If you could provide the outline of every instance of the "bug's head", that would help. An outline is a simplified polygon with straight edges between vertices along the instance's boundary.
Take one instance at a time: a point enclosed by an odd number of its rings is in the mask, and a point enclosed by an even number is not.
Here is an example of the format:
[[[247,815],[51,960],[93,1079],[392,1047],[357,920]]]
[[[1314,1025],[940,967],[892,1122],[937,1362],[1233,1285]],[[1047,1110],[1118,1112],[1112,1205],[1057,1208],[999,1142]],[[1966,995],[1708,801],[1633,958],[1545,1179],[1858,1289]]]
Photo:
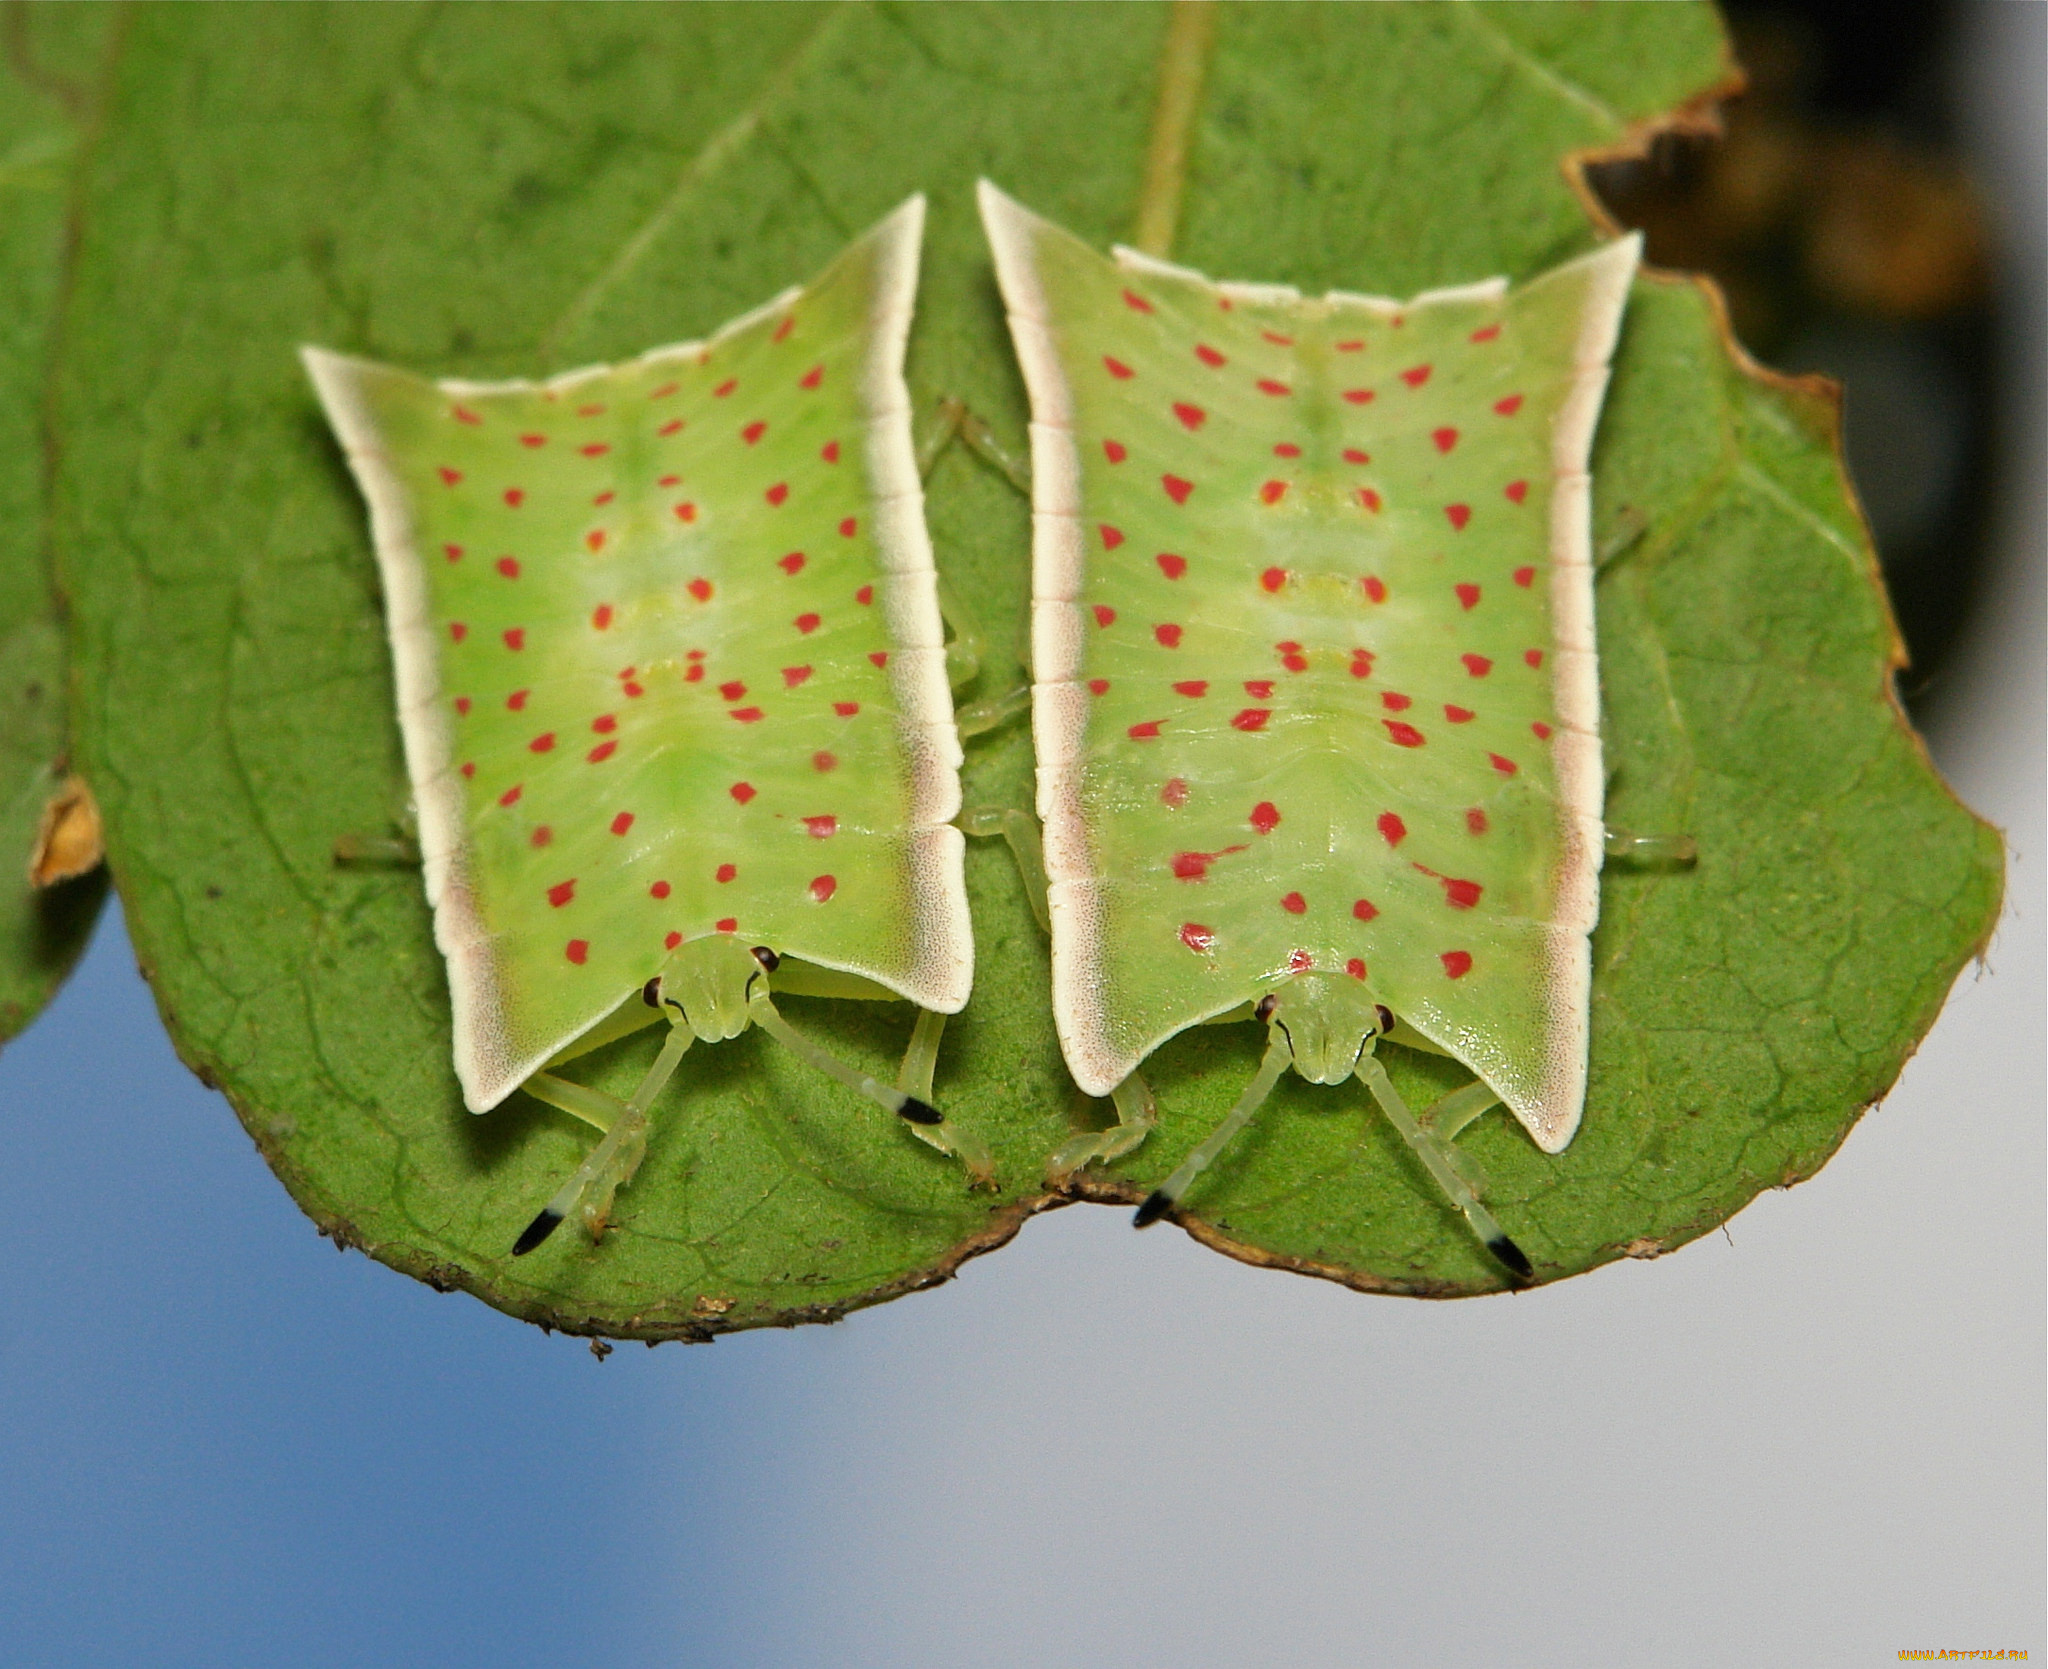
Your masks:
[[[659,974],[644,987],[641,999],[686,1023],[700,1041],[718,1041],[736,1036],[749,1025],[748,999],[753,981],[762,975],[765,965],[756,951],[731,934],[717,934],[688,941],[672,952]]]
[[[1306,973],[1289,980],[1259,1004],[1259,1017],[1279,1027],[1287,1037],[1295,1071],[1312,1083],[1341,1084],[1352,1075],[1361,1054],[1386,1030],[1391,1019],[1360,982],[1347,976]]]

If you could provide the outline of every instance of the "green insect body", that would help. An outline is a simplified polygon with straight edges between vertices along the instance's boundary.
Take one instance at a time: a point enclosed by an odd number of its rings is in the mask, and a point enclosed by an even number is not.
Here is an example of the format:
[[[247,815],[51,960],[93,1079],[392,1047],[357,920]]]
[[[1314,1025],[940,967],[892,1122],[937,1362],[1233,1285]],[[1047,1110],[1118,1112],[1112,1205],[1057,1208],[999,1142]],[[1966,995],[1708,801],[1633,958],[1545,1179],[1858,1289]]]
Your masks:
[[[707,1039],[745,1026],[761,946],[815,969],[811,989],[902,997],[941,1015],[963,1007],[972,981],[972,945],[957,829],[959,748],[901,366],[916,282],[924,203],[915,198],[840,255],[810,287],[788,291],[709,338],[541,382],[445,383],[309,348],[304,358],[371,508],[429,899],[451,979],[455,1064],[470,1108],[488,1110],[552,1061],[661,1015],[641,989]]]
[[[1034,720],[1053,945],[1053,1003],[1065,1057],[1084,1091],[1110,1094],[1164,1041],[1189,1026],[1256,1005],[1290,1040],[1279,1061],[1318,1081],[1384,1080],[1370,1046],[1386,1030],[1464,1061],[1549,1152],[1569,1143],[1584,1104],[1590,963],[1604,837],[1587,459],[1638,244],[1626,238],[1513,290],[1501,280],[1395,300],[1222,282],[1121,249],[1110,260],[983,184],[982,210],[1032,404]],[[1424,1131],[1425,1163],[1449,1162]]]

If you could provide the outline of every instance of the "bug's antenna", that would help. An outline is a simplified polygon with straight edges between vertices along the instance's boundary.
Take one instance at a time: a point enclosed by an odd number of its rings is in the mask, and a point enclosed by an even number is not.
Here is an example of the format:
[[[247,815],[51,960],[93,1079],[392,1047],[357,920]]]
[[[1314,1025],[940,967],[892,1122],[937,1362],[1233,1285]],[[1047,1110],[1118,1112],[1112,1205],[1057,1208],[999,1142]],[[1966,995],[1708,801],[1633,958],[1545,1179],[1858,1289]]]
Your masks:
[[[1440,1138],[1425,1130],[1414,1117],[1374,1054],[1368,1053],[1361,1055],[1355,1070],[1396,1129],[1406,1140],[1440,1188],[1460,1210],[1489,1252],[1521,1281],[1533,1278],[1533,1265],[1459,1175]]]
[[[1276,1024],[1270,1028],[1268,1045],[1259,1070],[1224,1120],[1139,1207],[1133,1216],[1133,1226],[1142,1230],[1168,1213],[1196,1179],[1260,1108],[1292,1061],[1292,1050],[1283,1029]]]
[[[752,1021],[811,1066],[909,1122],[932,1127],[944,1123],[943,1114],[929,1102],[888,1085],[844,1063],[820,1045],[799,1033],[779,1014],[765,988],[765,982],[757,981],[748,1005]]]

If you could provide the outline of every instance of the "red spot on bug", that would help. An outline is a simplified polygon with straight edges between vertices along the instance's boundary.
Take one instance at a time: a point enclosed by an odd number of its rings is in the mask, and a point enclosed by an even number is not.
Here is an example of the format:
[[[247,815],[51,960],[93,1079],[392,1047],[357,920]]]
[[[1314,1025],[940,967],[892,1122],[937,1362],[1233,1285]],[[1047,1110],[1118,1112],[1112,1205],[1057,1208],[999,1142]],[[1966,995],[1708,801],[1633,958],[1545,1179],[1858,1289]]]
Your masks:
[[[1534,721],[1531,725],[1532,733],[1540,740],[1548,740],[1552,733],[1552,727],[1543,721]]]
[[[1523,566],[1514,570],[1512,576],[1514,583],[1521,588],[1530,588],[1533,584],[1536,571],[1533,566]]]
[[[675,418],[660,426],[657,431],[658,435],[664,437],[670,436],[681,431],[686,426],[684,418]]]
[[[1092,694],[1099,696],[1106,694],[1111,686],[1110,680],[1102,678],[1096,678],[1088,681],[1088,687]]]
[[[816,390],[821,384],[824,372],[824,367],[820,364],[815,366],[799,380],[799,387],[808,390]]]
[[[511,508],[518,508],[523,504],[525,496],[523,490],[515,487],[506,489],[503,495],[504,503]]]
[[[1281,816],[1276,806],[1271,801],[1261,801],[1252,809],[1249,818],[1252,827],[1261,834],[1269,833],[1281,822]]]
[[[1208,684],[1206,680],[1190,680],[1177,682],[1171,686],[1175,693],[1188,698],[1201,698],[1206,695]]]
[[[601,456],[609,452],[611,448],[608,443],[591,443],[583,446],[578,449],[581,455],[587,457],[594,457]]]
[[[460,471],[444,466],[439,468],[438,473],[441,479],[446,486],[452,487],[460,483],[463,477]]]
[[[728,702],[736,702],[744,698],[747,688],[743,681],[734,680],[721,684],[719,688],[720,697]]]
[[[547,732],[533,738],[528,744],[529,750],[539,755],[553,750],[556,739],[555,733]]]
[[[1352,676],[1361,679],[1371,676],[1374,669],[1375,658],[1372,652],[1363,648],[1354,648],[1351,652],[1349,669]]]
[[[878,668],[886,666],[889,657],[887,651],[869,652],[868,659]]]
[[[1375,604],[1384,603],[1387,597],[1387,588],[1383,580],[1376,576],[1369,575],[1362,578],[1361,585],[1368,599]]]
[[[1149,314],[1154,311],[1153,304],[1127,288],[1122,291],[1122,298],[1127,306],[1136,311]]]
[[[1189,789],[1185,780],[1177,776],[1168,780],[1161,789],[1160,800],[1171,809],[1178,809],[1184,805],[1188,797]]]
[[[1127,734],[1131,740],[1148,740],[1158,738],[1164,721],[1146,721],[1129,727]]]
[[[638,698],[644,694],[644,688],[636,682],[629,681],[622,686],[623,693],[630,698]]]
[[[776,483],[765,491],[764,498],[771,507],[778,507],[786,501],[789,489],[786,483]]]
[[[1460,582],[1453,588],[1463,609],[1469,611],[1478,605],[1482,591],[1478,585],[1467,582]]]
[[[707,578],[697,577],[689,581],[686,588],[690,596],[700,602],[708,602],[713,594],[713,585]]]
[[[816,630],[821,623],[821,618],[817,613],[807,612],[796,617],[792,623],[800,634],[807,635]]]
[[[778,343],[784,340],[793,328],[794,316],[790,314],[783,317],[772,336],[771,341]]]
[[[1187,403],[1175,403],[1172,408],[1175,417],[1191,432],[1198,430],[1206,420],[1207,415],[1203,408]]]
[[[812,676],[813,668],[807,664],[802,666],[784,667],[781,672],[786,688],[795,688]]]
[[[1099,533],[1106,550],[1112,550],[1119,547],[1124,541],[1125,537],[1121,530],[1110,524],[1099,524]]]
[[[743,781],[733,784],[729,791],[732,798],[741,805],[745,805],[755,797],[758,791],[749,783]]]
[[[1459,432],[1455,427],[1445,426],[1432,431],[1431,438],[1441,454],[1448,454],[1455,446],[1459,438]]]
[[[472,704],[470,698],[466,696],[456,697],[454,704],[458,715],[465,716],[469,713]]]
[[[1343,352],[1355,352],[1362,351],[1366,345],[1364,341],[1355,339],[1341,342],[1335,344],[1336,351]]]
[[[814,770],[822,773],[831,771],[836,768],[838,762],[835,755],[829,751],[821,750],[812,755],[811,762]]]
[[[1523,396],[1518,393],[1503,398],[1494,404],[1493,409],[1497,414],[1506,417],[1513,416],[1520,408],[1523,402]]]
[[[1278,592],[1285,586],[1288,575],[1284,568],[1273,566],[1264,570],[1260,576],[1260,585],[1269,594]]]
[[[537,849],[547,847],[552,841],[552,829],[546,825],[538,825],[532,832],[530,838],[530,845]]]
[[[1407,832],[1403,820],[1394,812],[1386,812],[1381,814],[1377,820],[1377,828],[1390,847],[1397,847],[1405,837]]]
[[[1154,628],[1154,637],[1161,646],[1169,648],[1177,648],[1182,641],[1183,629],[1177,624],[1168,623],[1159,625]]]
[[[478,414],[460,405],[455,405],[451,411],[452,417],[457,421],[473,425],[481,424],[482,419]]]
[[[499,806],[508,808],[518,802],[522,793],[522,785],[516,784],[503,792],[498,799]]]
[[[1264,729],[1271,715],[1270,709],[1262,708],[1246,708],[1237,713],[1230,721],[1233,727],[1245,732],[1256,732]]]
[[[1444,887],[1446,902],[1450,907],[1462,910],[1474,907],[1482,896],[1483,887],[1475,881],[1444,876],[1436,876]]]
[[[589,944],[587,940],[575,939],[568,942],[565,948],[565,955],[572,964],[581,966],[586,963],[589,952]]]
[[[1355,979],[1362,981],[1367,978],[1367,966],[1363,960],[1355,957],[1348,960],[1345,966],[1347,974]]]
[[[1411,697],[1401,693],[1388,691],[1383,693],[1381,698],[1384,707],[1391,711],[1398,712],[1408,709],[1412,704]]]
[[[1290,347],[1294,345],[1294,339],[1269,330],[1261,330],[1262,339],[1277,346]]]
[[[1368,487],[1359,489],[1357,496],[1362,505],[1372,513],[1378,514],[1383,506],[1383,500],[1376,490]]]
[[[718,398],[727,398],[737,389],[737,379],[728,379],[713,390],[713,397]]]
[[[682,943],[682,934],[678,931],[671,931],[665,935],[663,942],[665,948],[672,951]]]
[[[1114,608],[1108,605],[1098,604],[1093,606],[1092,613],[1099,627],[1106,628],[1112,624],[1116,618],[1116,612]]]
[[[1282,658],[1282,665],[1288,672],[1297,673],[1307,671],[1309,663],[1299,643],[1291,641],[1276,643],[1275,648]]]
[[[1309,951],[1298,948],[1290,952],[1288,964],[1290,972],[1299,973],[1309,971],[1313,966],[1313,957]]]
[[[840,447],[836,439],[827,443],[821,450],[821,457],[826,463],[836,464],[840,457]]]
[[[1176,878],[1186,880],[1199,880],[1205,878],[1208,865],[1213,859],[1211,854],[1185,851],[1175,854],[1170,861],[1170,870]]]
[[[1178,935],[1182,943],[1198,954],[1206,954],[1212,950],[1215,942],[1215,933],[1210,927],[1190,922],[1182,924]]]
[[[1469,953],[1461,950],[1442,952],[1440,959],[1447,975],[1453,979],[1461,978],[1471,970],[1473,959]]]
[[[701,682],[704,676],[704,667],[700,664],[693,663],[686,668],[684,675],[684,681],[690,683]]]
[[[1346,402],[1358,405],[1362,405],[1370,402],[1376,397],[1376,390],[1369,388],[1356,388],[1343,391],[1342,397]]]
[[[529,448],[538,448],[544,446],[547,442],[548,436],[538,433],[526,433],[519,437],[521,444]]]
[[[649,887],[650,896],[657,900],[664,900],[670,896],[672,889],[669,882],[663,880],[658,880]]]
[[[594,496],[592,502],[594,507],[601,507],[613,501],[616,495],[613,491],[607,490]]]
[[[1369,922],[1377,917],[1379,911],[1370,901],[1364,898],[1355,899],[1352,909],[1353,917],[1362,922]]]
[[[591,417],[602,414],[606,408],[601,404],[589,404],[577,408],[576,413],[579,417]]]
[[[1296,444],[1285,442],[1275,444],[1272,450],[1275,456],[1287,459],[1295,459],[1301,457],[1301,448]]]
[[[1128,455],[1127,449],[1120,443],[1112,439],[1106,439],[1103,443],[1103,450],[1108,461],[1112,464],[1119,464],[1125,461]]]
[[[714,880],[721,884],[730,883],[737,875],[737,867],[728,861],[719,865],[714,873]]]
[[[674,513],[678,519],[686,523],[692,522],[696,519],[697,511],[693,502],[683,502],[674,506]]]
[[[1193,483],[1172,474],[1162,474],[1161,479],[1162,488],[1176,505],[1184,505],[1193,489]]]
[[[1343,451],[1342,456],[1345,462],[1361,466],[1370,464],[1371,460],[1370,454],[1357,448],[1348,448]]]
[[[756,444],[766,432],[767,423],[758,420],[742,428],[741,435],[744,443],[750,446]]]
[[[1198,344],[1194,350],[1195,356],[1205,365],[1211,368],[1220,368],[1228,362],[1225,355],[1205,344]]]
[[[1499,336],[1502,327],[1499,321],[1474,330],[1470,335],[1469,340],[1474,343],[1491,342]]]
[[[874,592],[873,585],[862,585],[853,595],[857,605],[868,606],[872,604]]]
[[[651,391],[646,397],[650,402],[672,396],[679,391],[680,384],[671,381]]]
[[[838,884],[835,877],[829,874],[824,874],[813,879],[809,885],[808,892],[813,901],[822,903],[830,900],[836,892]]]
[[[791,552],[776,560],[776,565],[789,575],[793,576],[802,570],[806,563],[806,558],[803,552]]]
[[[1515,762],[1496,753],[1488,753],[1489,761],[1495,770],[1502,775],[1512,776],[1518,773],[1518,767]]]
[[[1171,553],[1159,553],[1155,559],[1162,573],[1170,580],[1179,580],[1187,570],[1187,563],[1184,557]]]
[[[622,811],[616,815],[609,826],[611,833],[615,836],[623,836],[629,831],[635,820],[634,814]]]
[[[1446,704],[1444,710],[1446,718],[1449,722],[1461,724],[1470,722],[1477,716],[1472,710],[1452,704]]]
[[[1270,506],[1278,502],[1287,492],[1287,483],[1275,479],[1268,480],[1262,485],[1259,495],[1262,503]]]
[[[841,520],[837,530],[842,537],[850,538],[855,536],[858,530],[858,519],[850,516]]]
[[[464,553],[463,547],[458,544],[450,543],[444,545],[444,553],[448,561],[452,563],[460,561]]]
[[[1471,511],[1469,506],[1461,503],[1454,503],[1445,507],[1445,516],[1455,531],[1462,531],[1470,521]]]
[[[1300,915],[1307,911],[1307,903],[1301,892],[1291,891],[1283,896],[1280,902],[1282,908],[1291,914]]]
[[[461,773],[465,779],[473,779],[476,769],[474,762],[465,762],[461,767]]]
[[[1425,739],[1422,733],[1411,725],[1403,721],[1391,720],[1382,721],[1391,739],[1397,745],[1408,748],[1416,748],[1424,745]]]
[[[593,629],[602,630],[607,629],[611,623],[615,612],[610,604],[601,604],[593,611],[592,620]]]
[[[853,701],[834,701],[833,706],[835,714],[843,718],[855,716],[860,712],[860,703]]]
[[[1487,657],[1469,652],[1461,655],[1460,659],[1470,676],[1477,678],[1487,676],[1494,663]]]
[[[829,838],[837,832],[836,816],[829,814],[804,817],[803,819],[807,832],[811,837],[819,839]]]
[[[503,640],[508,649],[515,652],[523,650],[525,642],[525,629],[516,627],[505,630],[502,635]]]
[[[1483,809],[1475,807],[1469,809],[1465,814],[1465,821],[1467,832],[1473,835],[1483,835],[1489,830],[1489,821]]]
[[[1291,395],[1291,389],[1288,385],[1275,380],[1267,379],[1260,379],[1256,385],[1261,392],[1270,396],[1282,397]]]
[[[746,723],[759,722],[764,716],[764,711],[758,707],[750,706],[745,708],[729,709],[729,716],[737,722]]]
[[[1112,377],[1122,380],[1129,380],[1134,374],[1131,368],[1113,357],[1104,355],[1103,363],[1104,367]]]
[[[1428,381],[1432,373],[1433,367],[1427,363],[1410,368],[1400,373],[1401,380],[1412,389],[1418,389]]]
[[[1504,495],[1510,502],[1519,505],[1525,501],[1528,490],[1528,481],[1519,479],[1510,483],[1503,489]]]
[[[606,735],[613,733],[616,729],[617,723],[615,716],[608,714],[604,714],[593,720],[591,729],[597,734]]]
[[[1526,665],[1533,669],[1540,669],[1544,656],[1544,651],[1532,648],[1524,652],[1523,658]]]
[[[714,922],[714,930],[720,933],[735,933],[738,928],[737,918],[721,918]]]
[[[595,529],[586,534],[585,541],[587,548],[594,554],[601,550],[606,541],[607,535],[604,529]]]
[[[530,695],[529,690],[523,688],[511,692],[506,699],[507,709],[513,711],[522,711]]]
[[[1262,701],[1271,699],[1275,685],[1272,680],[1247,680],[1243,686],[1245,692],[1256,700]]]

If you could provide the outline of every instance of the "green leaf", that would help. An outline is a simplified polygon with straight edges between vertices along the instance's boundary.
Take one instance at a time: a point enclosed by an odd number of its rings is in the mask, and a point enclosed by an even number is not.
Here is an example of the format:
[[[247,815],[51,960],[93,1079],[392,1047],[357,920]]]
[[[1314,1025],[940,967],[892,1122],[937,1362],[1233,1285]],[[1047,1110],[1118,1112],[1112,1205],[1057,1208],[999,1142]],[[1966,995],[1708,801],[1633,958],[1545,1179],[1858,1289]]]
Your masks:
[[[43,809],[64,778],[66,661],[59,607],[52,583],[46,498],[44,394],[61,307],[70,189],[107,13],[97,6],[9,12],[0,31],[0,291],[10,302],[0,313],[0,1042],[22,1031],[63,982],[83,949],[105,893],[103,873],[39,892],[26,875]]]
[[[805,275],[914,188],[933,200],[910,378],[920,399],[959,395],[1020,447],[1023,405],[970,195],[982,172],[1098,244],[1130,233],[1154,97],[1163,8],[1066,7],[146,8],[133,14],[89,190],[62,391],[61,555],[90,704],[79,729],[134,936],[184,1058],[225,1089],[285,1183],[318,1223],[396,1267],[569,1329],[658,1338],[825,1317],[937,1280],[1041,1207],[1044,1156],[1100,1109],[1072,1091],[1049,1026],[1046,951],[1003,850],[969,854],[980,966],[975,1001],[947,1032],[938,1097],[994,1147],[1000,1192],[969,1196],[955,1168],[753,1036],[691,1055],[603,1247],[567,1236],[512,1266],[509,1239],[588,1145],[568,1120],[520,1097],[484,1120],[462,1113],[449,1065],[445,985],[416,874],[336,870],[333,840],[386,824],[403,793],[386,658],[364,517],[292,358],[304,339],[445,375],[526,375],[691,337]],[[1820,404],[1740,371],[1700,290],[1650,282],[1637,292],[1597,460],[1601,535],[1641,528],[1601,589],[1616,823],[1701,838],[1697,873],[1612,876],[1598,956],[1594,1095],[1578,1142],[1549,1160],[1492,1114],[1468,1135],[1502,1219],[1549,1276],[1677,1243],[1821,1161],[1896,1072],[1997,905],[1997,842],[1946,796],[1887,698],[1891,634]],[[1177,257],[1223,276],[1386,291],[1538,270],[1594,241],[1559,160],[1613,144],[1726,75],[1713,16],[1699,6],[1226,8],[1196,132]],[[1400,1290],[1462,1293],[1499,1282],[1358,1094],[1292,1085],[1189,1199],[1192,1229],[1236,1254]],[[981,694],[1019,677],[1029,573],[1026,504],[958,447],[929,483],[938,561],[999,646]],[[1209,1129],[1258,1056],[1249,1027],[1182,1037],[1153,1059],[1165,1124],[1091,1196],[1135,1200]],[[800,1021],[879,1071],[908,1035],[907,1015],[813,1002]],[[1030,740],[1020,725],[970,745],[968,803],[1029,805]],[[621,1044],[596,1077],[617,1089],[646,1055]],[[1417,1095],[1432,1068],[1408,1058],[1398,1073]]]

